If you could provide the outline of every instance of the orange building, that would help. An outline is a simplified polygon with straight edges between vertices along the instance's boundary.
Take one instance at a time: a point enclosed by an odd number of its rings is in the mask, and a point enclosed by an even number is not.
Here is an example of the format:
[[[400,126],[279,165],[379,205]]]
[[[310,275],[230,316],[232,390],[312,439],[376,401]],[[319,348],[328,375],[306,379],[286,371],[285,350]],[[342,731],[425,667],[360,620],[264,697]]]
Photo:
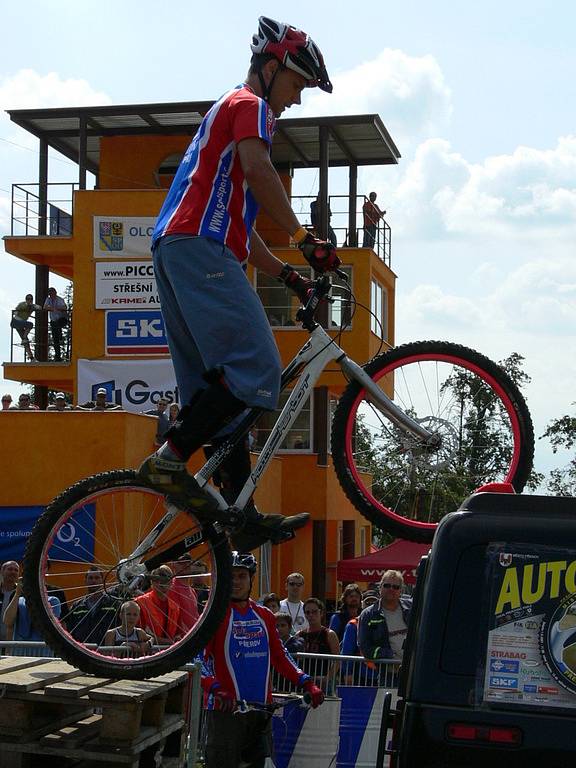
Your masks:
[[[127,410],[107,413],[12,412],[3,416],[2,466],[10,465],[10,447],[23,433],[35,435],[33,449],[27,452],[26,462],[12,468],[10,481],[0,487],[0,507],[41,507],[72,482],[99,471],[134,466],[151,451],[156,420],[140,413],[153,407],[162,392],[177,400],[157,303],[148,245],[150,231],[179,159],[211,103],[188,103],[12,111],[10,118],[40,139],[39,184],[14,186],[13,234],[4,240],[7,253],[36,265],[36,303],[43,304],[52,272],[73,281],[73,305],[69,360],[51,361],[46,313],[36,313],[36,362],[4,362],[4,378],[34,384],[40,406],[46,405],[48,390],[68,391],[77,403],[90,398],[100,385]],[[383,344],[394,344],[395,276],[390,266],[390,230],[384,221],[373,249],[358,247],[363,196],[357,194],[357,166],[397,163],[399,152],[377,115],[279,120],[271,157],[290,196],[294,175],[300,168],[318,168],[321,230],[333,229],[341,246],[339,254],[359,307],[370,307],[379,320],[359,308],[341,337],[340,345],[360,364],[370,359]],[[285,576],[295,570],[303,572],[310,593],[322,597],[336,596],[336,564],[339,559],[364,554],[370,550],[371,528],[344,496],[331,465],[329,440],[330,414],[346,383],[339,370],[326,370],[257,491],[256,501],[263,512],[311,512],[312,523],[299,533],[296,541],[272,549],[269,587],[282,593]],[[279,284],[250,268],[248,272],[267,310],[284,363],[288,362],[306,340],[307,333],[294,323],[297,301]],[[278,257],[305,271],[309,268],[301,254],[265,215],[258,217],[256,228]],[[79,165],[78,185],[51,185],[48,174],[48,147],[54,148]],[[328,169],[337,166],[349,168],[349,195],[329,196]],[[344,300],[331,306],[322,322],[333,329],[349,318],[350,305]],[[308,224],[311,198],[291,198],[302,224]],[[255,437],[255,449],[263,442],[270,419],[262,419]],[[95,189],[87,189],[87,172],[95,175]]]

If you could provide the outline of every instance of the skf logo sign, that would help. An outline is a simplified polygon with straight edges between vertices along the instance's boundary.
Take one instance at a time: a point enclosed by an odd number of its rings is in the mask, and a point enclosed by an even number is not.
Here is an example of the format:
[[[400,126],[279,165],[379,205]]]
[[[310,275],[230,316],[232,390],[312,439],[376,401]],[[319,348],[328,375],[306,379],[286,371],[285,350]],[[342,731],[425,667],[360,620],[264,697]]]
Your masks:
[[[162,315],[159,310],[144,310],[128,311],[106,311],[106,354],[111,356],[122,355],[164,355],[169,353]]]
[[[122,251],[124,239],[124,226],[123,222],[113,221],[101,221],[99,224],[99,242],[101,251]]]

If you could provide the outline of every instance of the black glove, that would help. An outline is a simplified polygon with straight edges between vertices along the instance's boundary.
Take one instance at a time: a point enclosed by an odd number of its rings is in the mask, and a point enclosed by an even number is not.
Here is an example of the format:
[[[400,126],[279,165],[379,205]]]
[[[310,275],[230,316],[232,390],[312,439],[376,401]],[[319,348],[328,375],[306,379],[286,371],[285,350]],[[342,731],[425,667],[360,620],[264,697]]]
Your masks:
[[[310,291],[313,289],[313,281],[300,275],[293,267],[286,263],[277,279],[281,282],[298,296],[303,305],[307,303]]]
[[[333,271],[340,266],[341,261],[338,257],[334,246],[330,242],[318,239],[309,233],[298,245],[308,263],[318,272],[322,272]]]

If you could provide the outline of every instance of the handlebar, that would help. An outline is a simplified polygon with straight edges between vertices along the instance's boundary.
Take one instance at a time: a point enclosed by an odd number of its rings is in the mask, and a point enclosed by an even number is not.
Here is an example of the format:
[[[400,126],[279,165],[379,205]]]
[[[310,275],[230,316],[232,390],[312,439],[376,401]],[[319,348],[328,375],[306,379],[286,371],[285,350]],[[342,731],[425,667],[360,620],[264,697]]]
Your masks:
[[[304,328],[312,332],[316,326],[315,315],[320,306],[323,301],[332,301],[328,296],[332,285],[330,277],[328,273],[324,273],[314,281],[314,286],[305,307],[299,309],[296,315],[297,321],[301,322]],[[332,270],[338,277],[347,282],[348,278],[347,274],[339,269]]]
[[[284,701],[278,701],[270,703],[264,703],[241,700],[236,700],[236,713],[241,714],[245,714],[251,710],[263,711],[273,713],[287,704],[298,701],[301,708],[310,708],[312,704],[312,696],[308,693],[288,695]]]

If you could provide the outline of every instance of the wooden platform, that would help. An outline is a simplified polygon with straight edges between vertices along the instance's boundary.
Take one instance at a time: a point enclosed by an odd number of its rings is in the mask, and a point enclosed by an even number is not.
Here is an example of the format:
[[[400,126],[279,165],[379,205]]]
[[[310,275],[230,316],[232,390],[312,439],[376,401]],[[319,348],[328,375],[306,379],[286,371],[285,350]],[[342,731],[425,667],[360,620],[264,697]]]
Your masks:
[[[187,672],[174,672],[142,681],[112,680],[86,675],[63,661],[46,658],[26,658],[6,657],[0,659],[0,768],[48,768],[53,765],[59,768],[119,767],[144,768],[161,765],[175,767],[182,764],[184,721],[188,676]],[[174,744],[180,737],[179,757],[162,763],[159,755],[168,736]]]

